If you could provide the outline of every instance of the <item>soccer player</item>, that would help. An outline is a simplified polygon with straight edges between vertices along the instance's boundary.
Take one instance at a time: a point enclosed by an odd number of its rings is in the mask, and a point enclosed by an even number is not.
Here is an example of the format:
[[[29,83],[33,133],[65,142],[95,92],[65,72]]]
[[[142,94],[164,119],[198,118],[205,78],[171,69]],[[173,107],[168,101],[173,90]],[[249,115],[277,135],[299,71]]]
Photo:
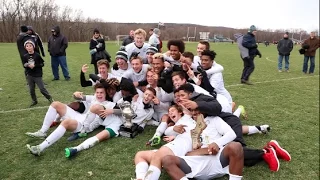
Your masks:
[[[119,48],[121,49],[120,50],[116,52],[116,58],[115,56],[116,62],[113,66],[111,70],[111,72],[114,76],[121,77],[122,77],[124,73],[131,69],[130,64],[128,62],[128,55],[126,51],[125,50],[125,46],[124,49]]]
[[[150,45],[151,44],[145,43],[146,33],[143,29],[136,29],[134,33],[134,42],[131,43],[125,46],[125,49],[128,54],[128,58],[131,59],[131,56],[133,52],[139,53],[139,55],[142,59],[144,63],[147,63],[147,57],[146,52]]]
[[[134,111],[137,115],[138,116],[131,121],[139,125],[138,129],[140,133],[144,130],[145,121],[150,120],[154,111],[151,105],[152,100],[156,94],[155,89],[148,87],[144,93],[143,97],[139,97],[136,102],[132,101],[132,106],[134,110]],[[84,142],[79,145],[75,147],[65,149],[65,155],[68,159],[69,158],[75,155],[79,152],[83,150],[88,149],[100,142],[116,136],[119,134],[118,131],[122,122],[122,120],[119,124],[117,120],[117,122],[112,122],[117,119],[107,119],[111,124],[110,126],[106,126],[106,129],[94,136],[85,140]],[[101,113],[98,115],[104,117],[108,118],[107,116],[111,114],[119,114],[119,110],[110,108],[105,108],[102,106],[96,105],[92,110],[92,112],[97,113]],[[117,103],[120,104],[125,101],[121,100]]]
[[[153,55],[159,52],[157,48],[152,46],[150,46],[147,50],[146,54],[147,53],[148,64],[150,64],[151,66],[153,59]]]
[[[123,77],[128,79],[132,81],[136,88],[137,87],[147,86],[146,73],[150,66],[147,64],[143,64],[143,61],[141,57],[139,56],[132,56],[130,60],[130,61],[132,68],[133,69],[130,69],[126,72],[123,75]]]
[[[58,113],[63,120],[59,126],[40,144],[36,146],[31,146],[27,143],[27,147],[32,154],[39,156],[41,152],[53,144],[61,138],[67,130],[73,132],[77,132],[81,130],[83,126],[83,122],[86,116],[85,114],[81,114],[75,111],[66,105],[59,102],[53,102],[49,108],[46,114],[42,127],[39,131],[33,133],[27,132],[26,135],[34,137],[45,138],[48,130],[51,124]],[[86,101],[90,102],[91,105],[98,104],[102,104],[107,106],[111,103],[105,101],[106,93],[105,87],[100,83],[99,83],[94,86],[95,92],[95,96],[85,96],[80,92],[75,92],[74,95],[76,98],[80,98]],[[91,127],[94,129],[95,127]]]
[[[135,158],[136,170],[136,179],[142,179],[148,175],[147,171],[154,172],[154,179],[158,179],[160,175],[161,163],[161,159],[166,155],[179,155],[177,154],[185,155],[187,152],[192,150],[192,143],[190,131],[195,128],[195,123],[191,117],[183,114],[182,108],[176,105],[169,107],[169,116],[176,124],[169,129],[166,130],[165,134],[170,135],[164,138],[170,143],[163,146],[157,151],[152,150],[146,151],[140,151],[136,154]],[[175,136],[174,140],[169,136]]]

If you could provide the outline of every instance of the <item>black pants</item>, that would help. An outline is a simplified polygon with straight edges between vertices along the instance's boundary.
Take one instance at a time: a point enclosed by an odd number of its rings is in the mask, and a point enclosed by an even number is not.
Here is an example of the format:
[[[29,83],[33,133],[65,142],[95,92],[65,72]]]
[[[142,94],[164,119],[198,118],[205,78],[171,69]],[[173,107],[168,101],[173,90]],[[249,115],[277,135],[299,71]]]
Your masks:
[[[27,79],[29,87],[31,97],[34,102],[37,102],[37,98],[35,92],[35,84],[37,84],[38,88],[39,88],[41,93],[48,99],[52,98],[51,97],[49,93],[44,86],[44,84],[42,78],[43,77],[35,77],[27,75]]]
[[[98,71],[97,62],[93,63],[94,66],[95,74],[99,74]]]
[[[244,58],[243,60],[244,64],[244,68],[242,73],[241,80],[245,80],[248,81],[251,74],[254,70],[255,66],[254,63],[254,56],[250,56],[249,58]]]
[[[244,165],[247,166],[252,166],[258,163],[259,162],[263,161],[263,159],[264,151],[261,149],[253,149],[247,148],[245,142],[243,138],[242,125],[240,119],[236,116],[230,113],[227,113],[223,112],[218,116],[221,118],[233,129],[236,135],[236,139],[234,141],[242,144],[244,153]]]

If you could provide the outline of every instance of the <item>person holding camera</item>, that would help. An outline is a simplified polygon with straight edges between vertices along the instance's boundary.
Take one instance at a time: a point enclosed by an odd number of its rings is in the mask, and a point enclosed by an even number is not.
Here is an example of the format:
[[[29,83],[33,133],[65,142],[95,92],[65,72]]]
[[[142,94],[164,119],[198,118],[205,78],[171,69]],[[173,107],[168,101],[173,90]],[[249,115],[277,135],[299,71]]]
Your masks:
[[[310,63],[309,74],[313,75],[315,67],[315,57],[316,51],[319,47],[320,46],[319,41],[319,39],[315,37],[315,33],[313,32],[311,32],[310,35],[310,37],[304,41],[303,45],[302,43],[302,47],[304,50],[304,57],[303,70],[302,70],[304,74],[307,74],[308,68],[308,64],[310,58]]]

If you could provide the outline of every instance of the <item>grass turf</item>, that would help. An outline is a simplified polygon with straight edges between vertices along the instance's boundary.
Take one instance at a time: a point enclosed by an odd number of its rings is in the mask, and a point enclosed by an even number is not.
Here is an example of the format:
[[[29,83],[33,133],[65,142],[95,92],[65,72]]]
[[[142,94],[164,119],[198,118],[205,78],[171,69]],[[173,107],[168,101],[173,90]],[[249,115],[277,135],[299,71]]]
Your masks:
[[[256,84],[252,86],[239,85],[242,68],[242,63],[237,46],[229,44],[212,44],[212,48],[218,53],[216,61],[224,66],[224,75],[225,85],[236,103],[244,105],[249,113],[249,119],[242,124],[254,125],[269,124],[272,129],[270,134],[262,135],[244,136],[249,147],[262,148],[270,139],[275,139],[292,154],[292,162],[285,162],[280,160],[281,165],[279,172],[274,173],[270,172],[266,164],[261,163],[253,167],[244,169],[244,179],[319,179],[319,52],[317,52],[315,74],[311,76],[302,73],[303,56],[299,55],[298,51],[299,47],[295,46],[290,59],[290,73],[278,73],[277,66],[277,56],[276,46],[266,47],[260,44],[259,49],[264,57],[255,59],[256,68],[251,77],[251,81]],[[135,153],[140,150],[151,149],[144,146],[146,141],[153,135],[155,127],[147,127],[142,134],[133,139],[118,137],[99,144],[89,150],[83,151],[76,158],[69,160],[64,157],[64,148],[74,146],[80,143],[85,139],[80,139],[70,143],[65,139],[72,133],[66,133],[64,137],[55,144],[47,149],[40,157],[35,157],[28,152],[25,146],[28,142],[33,145],[40,144],[42,140],[27,137],[24,133],[28,131],[36,131],[41,127],[43,119],[49,103],[37,89],[38,102],[37,108],[27,109],[31,101],[17,49],[15,44],[0,44],[1,53],[0,80],[0,118],[1,122],[0,131],[0,179],[115,179],[119,180],[128,179],[135,176],[133,160]],[[86,93],[92,93],[92,87],[81,88],[79,75],[82,64],[90,64],[89,56],[88,43],[70,43],[67,52],[67,60],[72,81],[64,81],[60,70],[60,81],[51,81],[52,77],[50,65],[50,59],[47,53],[43,79],[47,83],[46,87],[55,100],[67,103],[72,101],[72,92],[77,91],[82,91]],[[113,42],[107,42],[107,49],[113,57],[119,47]],[[197,43],[186,43],[186,50],[195,52]],[[164,172],[160,179],[164,180],[169,178]],[[93,72],[93,66],[89,69]],[[95,131],[91,136],[99,132]]]

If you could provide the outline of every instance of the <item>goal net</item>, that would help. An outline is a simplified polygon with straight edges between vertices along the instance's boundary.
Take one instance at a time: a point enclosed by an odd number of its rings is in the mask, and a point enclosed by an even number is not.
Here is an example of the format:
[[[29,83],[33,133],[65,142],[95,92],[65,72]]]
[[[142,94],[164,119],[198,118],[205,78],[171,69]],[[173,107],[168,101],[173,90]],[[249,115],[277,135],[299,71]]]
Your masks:
[[[119,47],[121,45],[123,41],[128,35],[117,35],[116,38],[116,42]]]

